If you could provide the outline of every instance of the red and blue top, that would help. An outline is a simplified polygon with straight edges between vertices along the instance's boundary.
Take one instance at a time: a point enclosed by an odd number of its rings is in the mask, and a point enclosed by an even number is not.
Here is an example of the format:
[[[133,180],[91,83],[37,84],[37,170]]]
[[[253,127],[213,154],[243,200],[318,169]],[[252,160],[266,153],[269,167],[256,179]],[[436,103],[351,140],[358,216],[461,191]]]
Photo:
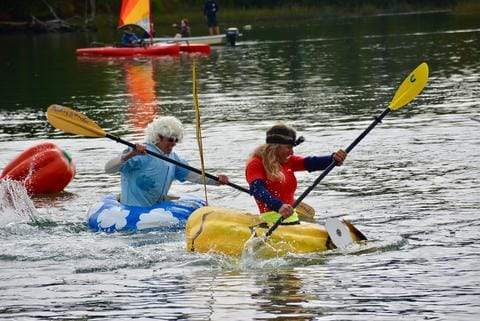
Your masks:
[[[304,161],[304,157],[293,155],[288,158],[286,163],[281,165],[281,171],[284,176],[284,180],[270,180],[267,176],[261,157],[252,157],[249,161],[246,168],[246,178],[249,186],[257,180],[263,181],[267,190],[273,198],[280,200],[282,204],[285,203],[292,205],[294,202],[294,196],[297,186],[297,180],[294,174],[295,171],[305,171]],[[256,201],[261,213],[273,210],[265,202],[256,197]]]
[[[297,180],[294,174],[297,171],[313,171],[325,169],[333,160],[332,156],[312,156],[306,157],[293,155],[288,158],[287,162],[281,165],[281,171],[284,176],[284,180],[271,180],[268,178],[261,158],[257,156],[253,156],[248,162],[245,171],[246,179],[250,187],[250,190],[255,199],[261,213],[272,211],[278,211],[283,204],[288,204],[293,205],[295,201],[294,195],[297,187]]]

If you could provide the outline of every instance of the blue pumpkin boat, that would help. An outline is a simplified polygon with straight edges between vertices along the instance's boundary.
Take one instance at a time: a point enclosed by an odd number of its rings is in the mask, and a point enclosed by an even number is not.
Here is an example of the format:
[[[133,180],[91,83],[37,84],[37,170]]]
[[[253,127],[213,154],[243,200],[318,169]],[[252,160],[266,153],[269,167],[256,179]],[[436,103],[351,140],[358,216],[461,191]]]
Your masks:
[[[110,233],[119,231],[124,232],[130,232],[143,231],[155,229],[168,230],[177,230],[184,227],[189,216],[198,208],[205,206],[205,201],[197,197],[189,195],[184,195],[178,199],[163,201],[150,207],[129,206],[121,204],[114,194],[103,196],[101,201],[91,206],[87,213],[87,224],[90,229],[94,231],[100,231]]]

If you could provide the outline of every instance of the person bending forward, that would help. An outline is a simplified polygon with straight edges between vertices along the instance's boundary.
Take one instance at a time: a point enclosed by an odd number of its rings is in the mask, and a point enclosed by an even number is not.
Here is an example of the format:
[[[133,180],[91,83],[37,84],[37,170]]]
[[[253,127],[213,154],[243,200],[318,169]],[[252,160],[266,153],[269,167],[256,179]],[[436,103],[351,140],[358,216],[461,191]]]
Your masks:
[[[295,176],[295,171],[316,171],[325,169],[334,160],[339,167],[346,158],[346,152],[341,149],[331,155],[325,156],[308,156],[306,157],[293,154],[293,147],[298,145],[305,141],[303,137],[296,138],[296,131],[292,128],[283,124],[277,124],[266,131],[266,143],[256,148],[251,157],[247,162],[245,173],[247,181],[250,187],[250,192],[253,195],[264,220],[268,223],[274,223],[281,216],[285,217],[284,223],[299,221],[294,211],[293,205],[295,201],[294,196],[297,186],[297,180]]]
[[[183,127],[181,122],[176,118],[172,116],[164,116],[154,120],[146,127],[145,134],[145,144],[136,144],[134,149],[128,148],[120,155],[108,161],[105,166],[106,173],[115,173],[120,172],[121,176],[121,189],[120,202],[125,205],[136,206],[152,206],[167,198],[167,194],[173,181],[188,181],[196,183],[202,183],[201,175],[184,168],[158,158],[147,154],[146,150],[158,153],[165,156],[182,163],[187,164],[173,149],[177,143],[181,141],[183,137]],[[218,175],[220,183],[224,184],[228,183],[228,176],[221,174]],[[207,178],[207,184],[212,185],[219,185],[217,181]]]

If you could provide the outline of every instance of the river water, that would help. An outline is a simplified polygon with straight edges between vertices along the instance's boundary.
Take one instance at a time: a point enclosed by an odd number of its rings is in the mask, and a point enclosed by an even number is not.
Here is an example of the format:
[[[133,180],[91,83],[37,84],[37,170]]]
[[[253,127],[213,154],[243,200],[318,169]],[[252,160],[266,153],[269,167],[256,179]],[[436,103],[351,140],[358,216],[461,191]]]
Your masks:
[[[0,67],[0,169],[23,150],[39,142],[53,141],[72,155],[78,172],[63,194],[23,199],[23,210],[4,207],[0,217],[0,320],[11,320],[477,320],[480,316],[480,165],[480,17],[431,13],[287,22],[283,26],[255,25],[235,48],[215,48],[209,57],[183,55],[177,58],[76,59],[74,49],[100,39],[101,35],[73,35],[1,36]],[[389,103],[401,82],[423,60],[430,65],[430,79],[425,89],[411,104],[388,115],[351,153],[343,167],[334,169],[305,200],[315,208],[318,222],[336,215],[349,218],[370,240],[367,244],[314,255],[294,255],[268,260],[241,260],[221,256],[186,253],[183,232],[122,234],[91,233],[84,225],[87,208],[106,193],[119,192],[119,177],[103,173],[104,163],[125,148],[109,139],[92,139],[64,134],[50,127],[44,115],[49,104],[61,104],[83,112],[108,132],[131,141],[142,141],[142,128],[156,115],[175,115],[185,123],[186,139],[176,148],[195,168],[200,166],[195,137],[191,82],[192,59],[197,61],[206,165],[210,173],[226,173],[234,183],[245,186],[243,171],[248,154],[263,141],[266,128],[281,120],[293,126],[308,140],[295,150],[300,154],[326,154],[349,145]],[[255,211],[254,201],[247,195],[228,187],[211,187],[208,191],[211,205]],[[200,185],[174,184],[171,192],[203,195]],[[300,173],[298,193],[306,189],[319,173]]]

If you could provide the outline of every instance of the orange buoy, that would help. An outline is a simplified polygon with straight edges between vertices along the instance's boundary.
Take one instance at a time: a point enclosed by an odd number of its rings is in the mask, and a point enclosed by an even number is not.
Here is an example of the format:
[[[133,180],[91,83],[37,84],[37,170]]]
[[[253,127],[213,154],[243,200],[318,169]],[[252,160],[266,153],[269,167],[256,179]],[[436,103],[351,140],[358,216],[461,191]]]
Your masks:
[[[76,170],[74,162],[68,154],[53,143],[45,142],[29,148],[23,152],[8,164],[3,170],[0,176],[0,179],[9,179],[22,182],[27,190],[32,195],[57,193],[61,191],[68,185],[75,175]]]

